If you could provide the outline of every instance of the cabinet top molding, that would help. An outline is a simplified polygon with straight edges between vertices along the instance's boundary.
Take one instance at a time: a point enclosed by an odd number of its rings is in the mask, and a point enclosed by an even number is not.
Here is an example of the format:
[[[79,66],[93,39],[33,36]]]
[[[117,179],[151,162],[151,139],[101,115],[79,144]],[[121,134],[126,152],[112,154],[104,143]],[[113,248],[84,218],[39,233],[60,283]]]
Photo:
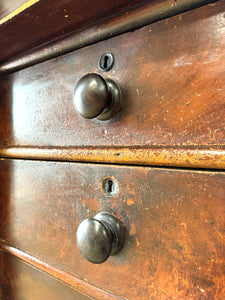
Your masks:
[[[137,29],[141,27],[203,5],[215,2],[215,0],[153,0],[149,1],[131,0],[85,0],[81,1],[77,0],[65,0],[56,2],[49,0],[32,0],[28,1],[22,0],[18,1],[12,0],[9,1],[3,0],[0,5],[0,73],[3,74],[17,70],[63,54],[92,44],[123,33]]]

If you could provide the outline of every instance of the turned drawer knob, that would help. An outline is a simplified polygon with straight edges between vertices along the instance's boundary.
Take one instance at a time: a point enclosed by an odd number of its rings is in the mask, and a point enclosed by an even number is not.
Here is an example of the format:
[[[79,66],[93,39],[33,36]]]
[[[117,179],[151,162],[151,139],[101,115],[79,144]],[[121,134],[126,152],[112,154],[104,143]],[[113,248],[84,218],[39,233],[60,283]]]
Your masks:
[[[82,221],[78,228],[77,232],[76,237],[77,246],[83,257],[84,257],[89,261],[93,263],[98,264],[104,262],[110,255],[114,255],[118,253],[122,248],[124,244],[125,234],[124,228],[119,220],[111,214],[106,212],[102,212],[97,214],[94,218],[89,218]]]
[[[75,89],[73,99],[74,105],[78,113],[85,118],[90,119],[97,118],[101,120],[108,120],[119,111],[120,107],[121,99],[121,93],[120,89],[114,81],[107,79],[106,80],[99,75],[94,73],[90,73],[82,77],[78,82]]]

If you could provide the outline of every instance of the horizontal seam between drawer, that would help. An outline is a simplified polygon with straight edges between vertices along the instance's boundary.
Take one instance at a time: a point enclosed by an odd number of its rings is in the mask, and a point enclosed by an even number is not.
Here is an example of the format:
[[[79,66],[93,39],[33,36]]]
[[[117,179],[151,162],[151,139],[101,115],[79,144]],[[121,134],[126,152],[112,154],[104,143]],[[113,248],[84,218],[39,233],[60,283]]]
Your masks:
[[[225,170],[225,149],[211,148],[213,149],[169,148],[121,147],[86,147],[67,148],[33,147],[9,147],[0,149],[0,158],[40,160],[49,161],[74,162],[93,163],[127,165],[142,166],[169,167],[199,169],[210,169]]]

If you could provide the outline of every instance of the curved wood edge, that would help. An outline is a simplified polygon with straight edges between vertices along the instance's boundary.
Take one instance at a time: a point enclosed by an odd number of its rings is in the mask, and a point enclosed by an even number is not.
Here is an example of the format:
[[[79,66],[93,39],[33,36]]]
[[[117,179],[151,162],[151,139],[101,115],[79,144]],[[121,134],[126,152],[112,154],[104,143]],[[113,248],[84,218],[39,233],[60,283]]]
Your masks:
[[[59,1],[45,0],[18,0],[16,5],[16,0],[1,0],[0,3],[0,16],[6,16],[0,22],[0,59],[1,63],[6,61],[51,41],[76,31],[84,29],[104,19],[112,17],[146,1],[147,0],[91,0],[85,0],[81,1],[77,0],[63,0]],[[153,0],[157,2],[162,0]],[[7,16],[7,10],[9,14]]]
[[[43,160],[63,161],[80,162],[105,163],[139,165],[174,167],[194,168],[211,169],[225,169],[225,149],[206,149],[174,148],[157,147],[157,148],[129,147],[92,147],[86,148],[82,147],[66,148],[49,148],[27,147],[11,147],[0,149],[0,157],[5,158],[30,159]]]
[[[67,284],[71,287],[83,293],[96,299],[102,300],[123,299],[116,296],[107,291],[101,289],[89,283],[59,269],[42,261],[35,257],[12,246],[11,246],[1,239],[0,242],[0,249],[18,258],[32,266],[59,280]]]
[[[115,17],[101,21],[97,24],[95,24],[83,30],[71,33],[58,39],[45,44],[37,48],[18,57],[3,63],[0,66],[0,76],[14,72],[19,70],[53,58],[80,48],[85,47],[112,37],[121,34],[132,31],[147,25],[173,16],[201,6],[213,3],[219,0],[166,0],[164,1],[151,1],[121,13]]]

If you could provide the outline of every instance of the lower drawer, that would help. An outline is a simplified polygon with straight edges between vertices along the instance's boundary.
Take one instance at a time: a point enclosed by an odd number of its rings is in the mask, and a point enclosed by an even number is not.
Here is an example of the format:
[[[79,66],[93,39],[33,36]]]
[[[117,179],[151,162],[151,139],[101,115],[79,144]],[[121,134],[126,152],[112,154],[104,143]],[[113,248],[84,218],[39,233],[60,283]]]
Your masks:
[[[11,245],[24,251],[53,266],[58,268],[122,298],[139,299],[222,299],[225,292],[223,283],[225,279],[224,271],[225,261],[224,254],[225,176],[225,172],[210,172],[142,167],[133,167],[35,161],[4,160],[0,161],[0,237]],[[113,212],[122,222],[126,229],[126,242],[121,252],[98,266],[83,259],[76,246],[76,230],[81,221],[102,211]],[[112,185],[103,185],[103,181],[108,178]]]
[[[1,278],[0,283],[0,299],[5,300],[5,299],[20,300],[38,300],[42,299],[55,300],[63,300],[61,299],[70,300],[85,300],[92,299],[74,290],[70,287],[62,283],[57,280],[52,278],[44,273],[30,266],[24,262],[17,258],[11,255],[6,253],[0,252],[0,264],[1,262],[0,274]]]

